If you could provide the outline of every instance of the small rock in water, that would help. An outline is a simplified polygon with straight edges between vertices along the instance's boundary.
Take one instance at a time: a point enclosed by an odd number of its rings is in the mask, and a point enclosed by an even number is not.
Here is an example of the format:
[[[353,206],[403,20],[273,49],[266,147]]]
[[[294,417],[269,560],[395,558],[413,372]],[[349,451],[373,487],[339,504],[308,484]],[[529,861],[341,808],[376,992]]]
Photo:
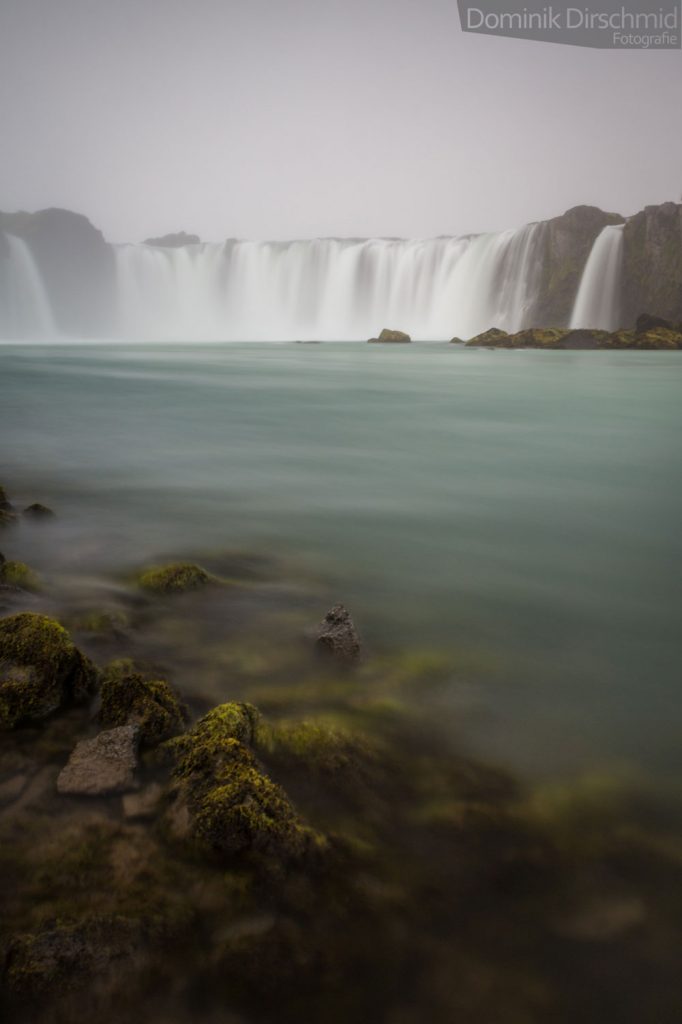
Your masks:
[[[369,339],[369,343],[407,343],[411,342],[411,338],[409,334],[401,331],[383,328],[378,337]]]
[[[134,773],[138,763],[137,752],[139,729],[138,725],[128,725],[101,732],[94,739],[80,741],[73,751],[67,764],[61,772],[57,781],[58,792],[62,794],[94,796],[127,792],[137,787]]]
[[[55,514],[52,509],[40,503],[34,503],[23,509],[23,515],[35,518],[46,518],[53,517]]]
[[[316,648],[342,662],[351,663],[359,658],[361,649],[359,637],[350,614],[343,604],[337,604],[326,615],[318,630]]]

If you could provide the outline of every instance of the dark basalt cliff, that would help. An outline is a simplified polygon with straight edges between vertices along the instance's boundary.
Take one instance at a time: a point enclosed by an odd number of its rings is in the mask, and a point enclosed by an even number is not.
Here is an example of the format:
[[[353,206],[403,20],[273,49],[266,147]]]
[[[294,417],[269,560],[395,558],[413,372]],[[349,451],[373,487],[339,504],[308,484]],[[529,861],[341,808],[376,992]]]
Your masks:
[[[50,301],[57,328],[68,335],[81,336],[101,333],[103,324],[113,324],[115,305],[115,263],[114,250],[85,216],[61,209],[51,208],[33,213],[0,213],[0,231],[7,231],[24,239],[30,248],[42,276]]]
[[[658,206],[650,206],[627,221],[624,236],[624,255],[622,285],[622,309],[624,323],[629,326],[643,310],[650,310],[658,316],[674,321],[682,321],[682,206],[671,202]]]
[[[583,271],[593,245],[601,232],[607,225],[623,223],[624,218],[618,214],[606,213],[593,206],[578,206],[557,217],[545,222],[539,257],[539,277],[537,292],[538,298],[532,312],[531,321],[536,325],[568,326]]]

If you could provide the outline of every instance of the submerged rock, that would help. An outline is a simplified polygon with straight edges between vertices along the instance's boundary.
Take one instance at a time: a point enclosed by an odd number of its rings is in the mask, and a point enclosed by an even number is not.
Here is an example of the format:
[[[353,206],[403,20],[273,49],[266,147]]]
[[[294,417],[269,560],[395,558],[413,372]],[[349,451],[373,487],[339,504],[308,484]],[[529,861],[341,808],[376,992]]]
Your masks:
[[[36,999],[63,990],[71,990],[77,986],[92,985],[95,979],[99,984],[110,969],[136,954],[141,934],[139,923],[117,916],[94,917],[84,921],[73,923],[51,922],[52,926],[36,933],[26,933],[15,936],[11,941],[7,950],[4,979],[7,990],[14,995]]]
[[[360,640],[349,612],[342,603],[333,607],[326,615],[319,628],[316,641],[316,649],[323,654],[331,656],[339,661],[349,664],[358,660],[361,652]]]
[[[10,587],[14,587],[29,591],[39,591],[41,588],[40,580],[36,573],[23,563],[16,561],[8,561],[3,558],[0,562],[0,582]]]
[[[57,780],[58,792],[65,795],[95,796],[120,793],[136,788],[137,749],[139,738],[139,727],[132,724],[100,732],[94,739],[80,741],[75,748]]]
[[[23,509],[23,515],[33,518],[45,518],[54,517],[55,514],[52,509],[40,503],[34,503]]]
[[[143,572],[138,578],[138,582],[141,588],[151,592],[165,594],[180,593],[198,589],[210,583],[215,582],[214,578],[202,568],[192,563],[175,563],[164,566],[151,567]]]
[[[372,338],[369,339],[369,343],[407,343],[411,342],[411,338],[409,334],[398,330],[382,329],[378,337]]]
[[[125,659],[111,663],[104,672],[100,690],[101,703],[99,717],[101,724],[109,728],[132,724],[139,726],[141,743],[146,746],[151,747],[182,732],[188,720],[187,710],[166,680],[149,678],[143,673],[137,670],[131,661]]]
[[[97,674],[93,665],[75,646],[66,630],[57,622],[45,616],[26,612],[0,620],[0,728],[9,728],[24,722],[40,720],[71,701],[86,700],[94,690]]]

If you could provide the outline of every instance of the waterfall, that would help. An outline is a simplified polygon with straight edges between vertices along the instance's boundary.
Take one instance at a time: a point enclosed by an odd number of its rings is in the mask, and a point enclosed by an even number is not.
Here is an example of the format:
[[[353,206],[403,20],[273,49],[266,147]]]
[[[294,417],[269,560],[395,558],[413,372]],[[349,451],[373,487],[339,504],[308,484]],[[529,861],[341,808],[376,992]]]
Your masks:
[[[196,243],[175,248],[142,244],[112,245],[114,273],[107,286],[113,301],[102,304],[98,336],[135,340],[184,341],[221,340],[366,340],[387,326],[406,331],[416,340],[447,340],[455,336],[468,338],[494,325],[512,332],[531,325],[532,311],[538,298],[546,225],[535,224],[503,233],[421,240],[328,238],[286,242],[229,241],[222,243]],[[57,303],[68,301],[60,275],[51,274],[46,288],[28,245],[18,237],[0,233],[0,338],[43,338],[56,334],[48,295]]]
[[[612,225],[604,228],[595,241],[583,273],[570,324],[571,328],[584,328],[614,330],[619,327],[620,305],[620,287],[624,232],[624,225]]]
[[[173,248],[139,245],[116,245],[118,321],[114,332],[123,337],[160,340],[363,340],[392,325],[419,339],[448,339],[454,336],[470,337],[494,324],[513,331],[527,325],[532,302],[536,298],[542,225],[529,225],[519,230],[482,236],[423,240],[368,239],[323,239],[287,242],[229,241],[220,245],[206,243]]]
[[[24,240],[9,233],[0,232],[0,337],[12,339],[26,339],[51,337],[57,334],[48,297],[41,275],[29,248]]]

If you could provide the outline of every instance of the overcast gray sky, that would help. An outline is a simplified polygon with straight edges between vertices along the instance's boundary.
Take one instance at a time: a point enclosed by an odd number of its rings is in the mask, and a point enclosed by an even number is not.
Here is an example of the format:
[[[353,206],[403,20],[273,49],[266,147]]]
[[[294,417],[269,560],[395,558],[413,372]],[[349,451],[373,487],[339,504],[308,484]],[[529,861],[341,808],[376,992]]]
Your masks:
[[[0,0],[0,210],[61,206],[83,212],[115,242],[176,230],[195,231],[205,239],[372,235],[426,236],[501,229],[554,215],[582,202],[629,214],[647,204],[680,198],[682,187],[682,56],[681,52],[601,51],[462,34],[454,0]]]

